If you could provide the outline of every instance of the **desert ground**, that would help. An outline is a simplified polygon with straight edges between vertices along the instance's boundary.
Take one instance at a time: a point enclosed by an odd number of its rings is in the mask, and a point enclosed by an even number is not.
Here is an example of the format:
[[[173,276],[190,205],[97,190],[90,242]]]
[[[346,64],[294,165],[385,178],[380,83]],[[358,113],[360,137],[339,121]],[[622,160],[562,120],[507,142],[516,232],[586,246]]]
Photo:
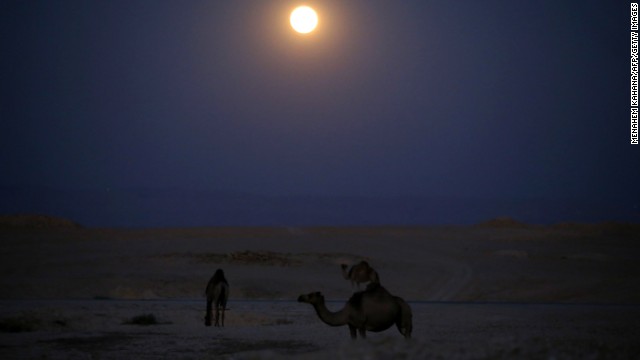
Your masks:
[[[526,225],[504,217],[473,226],[390,227],[275,227],[151,229],[92,229],[49,218],[30,219],[0,218],[0,359],[178,359],[367,358],[500,359],[523,358],[552,359],[640,359],[640,261],[640,225],[618,223]],[[408,341],[394,328],[352,342],[347,327],[331,327],[321,322],[310,305],[297,302],[298,295],[321,290],[331,311],[338,311],[357,289],[342,277],[340,263],[353,264],[365,259],[378,271],[382,286],[408,302],[413,312],[413,335]],[[218,267],[224,269],[231,291],[225,327],[204,327],[206,283]]]

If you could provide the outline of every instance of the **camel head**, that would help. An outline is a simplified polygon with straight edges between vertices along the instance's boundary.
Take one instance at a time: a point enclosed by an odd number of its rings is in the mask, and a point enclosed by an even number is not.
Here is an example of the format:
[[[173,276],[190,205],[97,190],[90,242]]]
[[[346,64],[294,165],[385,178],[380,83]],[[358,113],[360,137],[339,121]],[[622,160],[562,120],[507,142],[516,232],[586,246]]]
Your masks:
[[[314,305],[324,303],[324,297],[321,292],[312,292],[312,293],[300,295],[298,298],[298,302],[308,303]]]
[[[342,264],[340,265],[343,270],[347,270],[348,269],[348,265],[346,264]]]

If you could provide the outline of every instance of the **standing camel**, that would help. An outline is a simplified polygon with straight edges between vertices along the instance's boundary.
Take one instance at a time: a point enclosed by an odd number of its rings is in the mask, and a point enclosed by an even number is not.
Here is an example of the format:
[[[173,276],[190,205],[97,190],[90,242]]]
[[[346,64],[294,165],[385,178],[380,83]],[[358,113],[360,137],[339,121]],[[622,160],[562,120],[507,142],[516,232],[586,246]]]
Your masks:
[[[205,293],[207,298],[206,307],[205,326],[211,326],[212,310],[212,304],[215,303],[215,322],[214,326],[220,326],[224,327],[224,316],[229,293],[229,285],[225,277],[222,269],[217,269],[207,285]]]
[[[359,332],[361,338],[366,338],[366,331],[380,332],[390,328],[394,323],[401,334],[407,339],[411,337],[412,329],[412,312],[410,307],[402,298],[392,295],[384,288],[377,283],[372,283],[363,291],[357,292],[350,298],[342,309],[336,312],[332,312],[326,308],[324,296],[319,292],[315,292],[299,296],[298,302],[304,302],[312,305],[321,321],[331,326],[339,326],[348,325],[352,340],[357,337],[356,332]]]
[[[358,289],[360,289],[360,283],[364,283],[368,282],[380,284],[380,280],[378,274],[367,262],[363,260],[359,263],[353,266],[347,272],[348,264],[341,264],[342,272],[343,277],[347,280],[350,280],[352,285],[356,284]]]

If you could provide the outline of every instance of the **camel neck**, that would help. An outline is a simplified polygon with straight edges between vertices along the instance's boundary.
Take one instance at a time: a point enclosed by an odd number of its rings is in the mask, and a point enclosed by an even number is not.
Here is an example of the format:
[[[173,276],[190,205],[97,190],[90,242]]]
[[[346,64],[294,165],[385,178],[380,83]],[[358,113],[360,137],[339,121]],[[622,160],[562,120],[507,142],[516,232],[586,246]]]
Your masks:
[[[328,325],[333,326],[341,326],[347,324],[348,320],[348,316],[347,314],[346,307],[342,309],[337,312],[332,312],[328,310],[324,302],[313,306],[315,310],[321,320]]]

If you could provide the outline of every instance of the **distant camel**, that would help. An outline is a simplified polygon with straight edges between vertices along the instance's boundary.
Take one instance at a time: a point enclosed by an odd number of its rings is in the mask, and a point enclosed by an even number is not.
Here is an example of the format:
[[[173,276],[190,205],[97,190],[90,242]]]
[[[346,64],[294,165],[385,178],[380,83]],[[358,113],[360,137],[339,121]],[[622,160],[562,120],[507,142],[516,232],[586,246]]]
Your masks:
[[[357,292],[350,298],[342,309],[336,312],[329,311],[326,306],[324,297],[319,291],[299,296],[298,302],[304,302],[312,305],[321,321],[331,326],[339,326],[348,325],[352,339],[356,338],[356,331],[358,331],[361,338],[366,338],[366,331],[380,332],[390,328],[394,323],[402,335],[407,339],[411,337],[412,329],[412,312],[410,307],[402,298],[392,295],[384,288],[377,283],[373,283],[368,285],[366,290]]]
[[[375,283],[380,283],[380,280],[378,274],[367,262],[363,260],[359,264],[353,265],[349,271],[347,271],[348,265],[346,264],[341,264],[342,272],[343,277],[348,280],[351,280],[352,288],[355,283],[360,290],[360,283],[364,283],[368,282]]]
[[[229,294],[229,285],[225,277],[222,269],[217,269],[215,273],[209,281],[207,285],[205,293],[207,298],[206,308],[205,325],[207,326],[211,326],[212,311],[212,303],[215,303],[215,322],[214,326],[220,326],[224,327],[224,316]]]

